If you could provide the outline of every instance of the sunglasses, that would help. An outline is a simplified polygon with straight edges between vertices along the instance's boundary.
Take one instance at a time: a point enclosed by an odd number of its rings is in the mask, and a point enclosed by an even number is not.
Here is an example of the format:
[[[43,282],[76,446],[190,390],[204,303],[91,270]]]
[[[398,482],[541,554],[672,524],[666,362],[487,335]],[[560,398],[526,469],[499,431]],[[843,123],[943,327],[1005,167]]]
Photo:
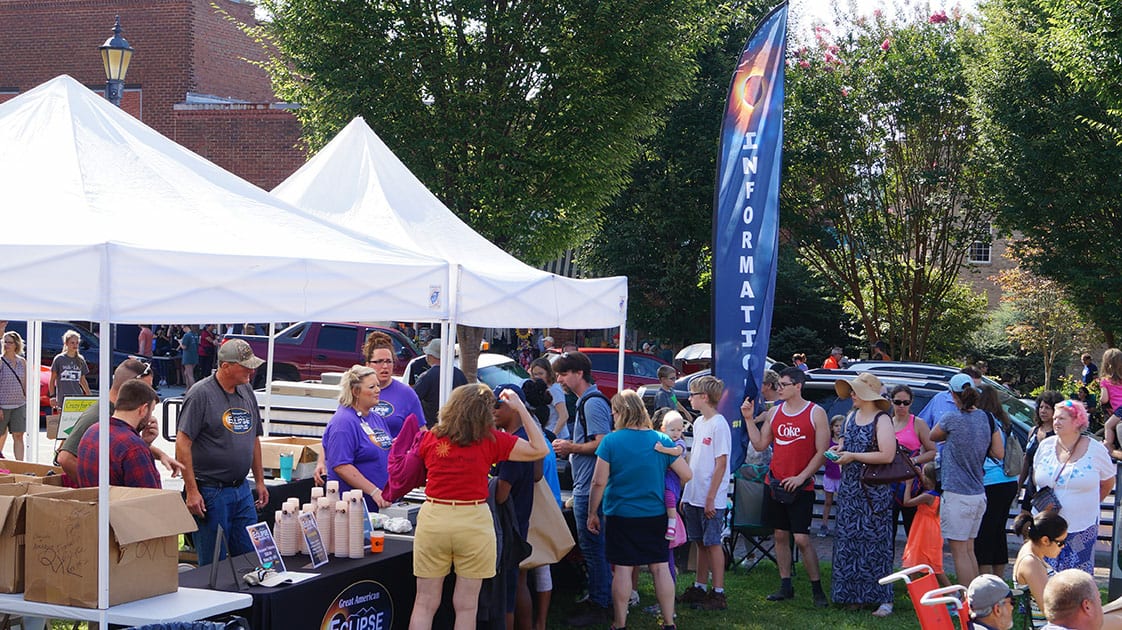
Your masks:
[[[1059,548],[1063,548],[1067,543],[1068,542],[1066,536],[1064,537],[1066,538],[1053,540],[1053,541]]]
[[[367,362],[370,365],[387,365],[395,363],[392,359],[382,359],[380,360],[371,360]]]
[[[912,400],[893,399],[892,401],[894,405],[901,406],[907,406],[911,404]]]

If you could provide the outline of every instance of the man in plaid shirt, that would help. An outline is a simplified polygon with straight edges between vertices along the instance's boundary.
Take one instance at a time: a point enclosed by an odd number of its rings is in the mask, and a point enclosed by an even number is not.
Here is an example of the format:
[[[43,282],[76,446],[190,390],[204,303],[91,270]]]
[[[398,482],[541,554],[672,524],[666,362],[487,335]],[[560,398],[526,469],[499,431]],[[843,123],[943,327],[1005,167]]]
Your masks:
[[[118,393],[115,410],[110,421],[109,485],[162,489],[161,479],[155,467],[149,446],[139,433],[140,427],[146,426],[159,399],[154,389],[142,380],[133,379],[122,385]],[[78,450],[77,483],[79,487],[94,487],[98,485],[98,465],[100,422],[90,427],[82,437]]]

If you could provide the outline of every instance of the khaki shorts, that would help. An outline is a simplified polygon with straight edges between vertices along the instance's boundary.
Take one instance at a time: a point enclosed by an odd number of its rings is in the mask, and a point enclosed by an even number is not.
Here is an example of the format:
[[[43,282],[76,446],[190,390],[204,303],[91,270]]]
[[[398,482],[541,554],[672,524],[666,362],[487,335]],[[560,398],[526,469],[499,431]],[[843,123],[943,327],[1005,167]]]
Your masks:
[[[487,504],[469,505],[445,505],[425,502],[418,513],[413,554],[413,565],[414,575],[419,578],[440,578],[449,574],[454,566],[456,576],[484,579],[496,576],[497,548],[493,520]]]
[[[963,495],[950,492],[944,492],[941,499],[940,508],[940,523],[944,539],[956,541],[967,541],[977,537],[987,503],[985,494],[973,495]]]

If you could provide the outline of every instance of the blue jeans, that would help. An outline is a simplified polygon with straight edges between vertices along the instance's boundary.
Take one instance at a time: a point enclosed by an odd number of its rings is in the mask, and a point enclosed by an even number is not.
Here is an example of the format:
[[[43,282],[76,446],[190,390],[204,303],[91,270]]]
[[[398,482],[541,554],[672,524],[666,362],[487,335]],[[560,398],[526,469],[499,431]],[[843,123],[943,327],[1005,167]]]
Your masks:
[[[218,525],[222,526],[227,542],[227,547],[231,555],[235,556],[254,551],[254,547],[247,531],[246,527],[257,522],[257,515],[249,480],[234,488],[221,488],[200,486],[199,491],[205,503],[206,513],[204,518],[194,517],[199,530],[192,534],[200,566],[211,564],[216,542]],[[227,558],[225,548],[219,560]]]
[[[611,589],[612,576],[605,554],[604,518],[602,508],[598,513],[601,523],[600,534],[594,534],[587,529],[587,521],[589,506],[589,496],[574,495],[573,507],[579,547],[584,558],[588,574],[588,589],[590,601],[599,606],[612,610]]]

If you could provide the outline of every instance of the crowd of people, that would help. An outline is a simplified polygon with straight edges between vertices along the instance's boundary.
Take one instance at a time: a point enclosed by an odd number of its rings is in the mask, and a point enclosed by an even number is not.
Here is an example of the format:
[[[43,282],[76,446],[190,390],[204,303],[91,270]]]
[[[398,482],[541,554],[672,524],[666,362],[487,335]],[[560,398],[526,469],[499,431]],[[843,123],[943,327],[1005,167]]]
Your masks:
[[[673,629],[676,605],[718,612],[727,608],[724,549],[733,445],[729,421],[716,409],[728,391],[713,375],[691,379],[688,407],[673,394],[674,368],[660,371],[653,420],[639,395],[627,389],[608,400],[595,385],[589,358],[577,350],[529,362],[531,377],[521,387],[468,384],[455,369],[452,396],[440,407],[429,392],[439,389],[440,339],[425,345],[426,369],[411,387],[393,377],[393,340],[373,331],[363,347],[364,362],[343,373],[336,410],[323,434],[324,455],[315,477],[338,481],[341,490],[360,489],[371,512],[388,506],[389,451],[407,423],[427,472],[426,497],[418,518],[414,550],[417,595],[409,625],[430,628],[448,574],[457,575],[452,598],[457,628],[475,627],[477,617],[507,628],[545,628],[552,585],[549,565],[520,570],[521,548],[495,538],[496,522],[522,542],[529,538],[537,482],[544,480],[560,507],[557,458],[569,459],[573,482],[571,503],[589,596],[566,624],[581,627],[607,623],[622,629],[636,600],[636,567],[649,567],[657,602],[647,609]],[[945,585],[944,548],[952,556],[954,578],[965,587],[977,627],[1008,628],[1013,603],[1023,607],[1035,627],[1060,627],[1098,617],[1082,577],[1093,575],[1100,503],[1114,487],[1114,457],[1122,456],[1122,352],[1110,348],[1098,368],[1085,356],[1083,378],[1099,382],[1109,419],[1102,441],[1087,434],[1089,415],[1084,401],[1045,391],[1036,399],[1034,424],[1024,449],[1006,452],[1013,426],[994,387],[973,367],[964,368],[916,415],[913,391],[906,384],[889,388],[868,371],[834,381],[836,397],[853,403],[848,414],[828,418],[824,409],[803,397],[806,358],[796,354],[794,367],[765,372],[759,400],[745,398],[740,406],[751,450],[768,455],[762,513],[774,536],[780,584],[765,600],[777,603],[795,598],[792,549],[799,549],[813,604],[893,614],[893,588],[878,581],[894,569],[896,528],[902,522],[907,540],[902,556],[903,566],[929,565]],[[262,361],[244,340],[212,341],[208,374],[186,392],[173,455],[154,447],[157,374],[145,357],[127,359],[115,369],[110,390],[110,483],[160,488],[157,462],[184,479],[184,501],[200,527],[194,538],[200,561],[253,550],[245,528],[269,500],[261,459],[262,424],[251,380]],[[58,450],[57,461],[74,487],[96,486],[100,410],[94,404]],[[0,376],[0,412],[20,447],[27,420],[20,413],[26,369],[20,335],[6,331]],[[52,363],[51,404],[89,391],[75,332]],[[822,471],[826,501],[817,535],[834,537],[831,584],[823,585],[813,533],[816,476]],[[875,485],[865,479],[866,469],[902,458],[915,470],[914,479]],[[696,546],[697,569],[692,583],[677,589],[673,547],[687,543]],[[1022,511],[1012,527],[1024,540],[1005,582],[1010,556],[1006,534],[1009,509],[1020,495]],[[178,343],[202,359],[201,342],[187,325]],[[227,548],[213,554],[218,526],[228,534]],[[692,423],[693,448],[687,455],[681,433]],[[493,602],[479,596],[486,580],[495,581]],[[162,331],[149,332],[155,345]]]

